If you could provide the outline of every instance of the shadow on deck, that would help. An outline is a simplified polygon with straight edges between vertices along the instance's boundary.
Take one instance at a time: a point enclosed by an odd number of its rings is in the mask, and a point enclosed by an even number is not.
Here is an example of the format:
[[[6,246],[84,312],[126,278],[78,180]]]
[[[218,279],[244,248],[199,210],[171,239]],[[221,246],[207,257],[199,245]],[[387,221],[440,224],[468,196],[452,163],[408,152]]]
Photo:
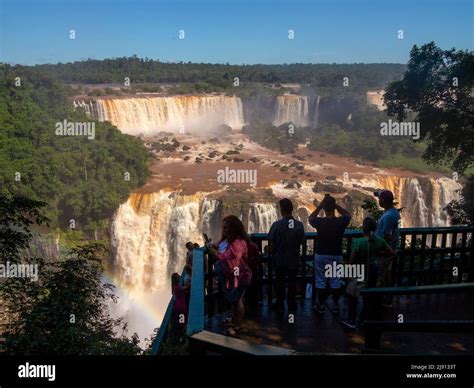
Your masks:
[[[292,324],[287,311],[281,313],[271,310],[267,302],[261,303],[255,317],[247,317],[241,331],[234,337],[255,343],[276,346],[294,350],[298,352],[315,354],[360,353],[364,352],[364,332],[362,328],[354,330],[346,329],[341,322],[346,316],[346,297],[340,299],[341,313],[335,316],[328,308],[333,305],[330,297],[328,301],[325,314],[321,316],[312,311],[311,299],[299,299],[298,308]],[[427,295],[395,296],[393,306],[389,308],[384,308],[383,319],[390,321],[397,321],[401,313],[405,321],[422,320],[444,320],[455,316],[460,320],[474,320],[474,312],[472,294],[462,293],[460,294],[439,294]],[[415,333],[387,332],[382,335],[382,351],[390,353],[415,354],[474,354],[474,334],[456,333]],[[215,315],[206,321],[206,330],[221,334],[220,322],[229,315],[229,312]]]

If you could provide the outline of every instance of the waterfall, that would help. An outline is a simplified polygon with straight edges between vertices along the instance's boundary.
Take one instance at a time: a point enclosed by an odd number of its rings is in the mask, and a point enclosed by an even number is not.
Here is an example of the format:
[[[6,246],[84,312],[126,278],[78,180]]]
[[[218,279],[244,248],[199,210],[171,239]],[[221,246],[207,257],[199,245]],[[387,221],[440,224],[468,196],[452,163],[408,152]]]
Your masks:
[[[202,232],[217,237],[220,227],[219,201],[210,198],[202,193],[186,196],[179,195],[174,192],[162,191],[144,194],[133,193],[125,203],[120,206],[115,215],[112,223],[111,238],[114,255],[111,270],[112,283],[117,287],[119,303],[110,305],[113,316],[124,316],[129,325],[129,333],[137,332],[141,339],[148,337],[161,322],[171,294],[169,277],[175,272],[181,273],[185,263],[185,245],[187,241],[202,243]]]
[[[132,193],[127,202],[120,206],[114,218],[112,230],[112,243],[115,253],[113,268],[117,279],[129,289],[140,291],[157,291],[168,285],[171,272],[181,272],[184,264],[185,254],[185,245],[186,241],[202,242],[202,232],[212,235],[216,233],[218,201],[207,198],[204,194],[200,193],[188,196],[183,196],[173,192],[160,191],[155,193],[143,194]]]
[[[320,96],[318,95],[316,99],[316,103],[314,117],[314,121],[313,119],[314,124],[313,124],[316,129],[318,128],[319,120],[319,112],[320,100]]]
[[[162,190],[154,193],[144,194],[133,193],[125,203],[120,206],[114,217],[112,228],[112,243],[114,254],[113,270],[115,279],[127,289],[138,293],[159,291],[168,286],[170,277],[173,272],[181,272],[185,258],[185,245],[187,241],[198,242],[201,246],[203,242],[202,234],[206,233],[216,242],[220,237],[223,214],[220,201],[209,197],[205,192],[187,196]],[[246,227],[249,232],[268,231],[271,225],[278,217],[276,205],[267,203],[249,204]]]
[[[309,106],[313,104],[313,98],[299,95],[286,95],[264,99],[259,97],[253,99],[262,109],[254,111],[246,104],[246,117],[241,99],[237,97],[212,95],[195,96],[143,97],[82,99],[73,101],[74,107],[83,109],[87,115],[100,121],[109,121],[125,133],[136,135],[142,134],[151,135],[161,131],[179,132],[184,131],[203,133],[221,124],[225,124],[235,129],[241,129],[249,119],[271,120],[275,126],[290,122],[299,127],[309,126],[312,121],[317,126],[319,118],[320,95],[316,99],[314,112],[310,112]]]
[[[237,97],[211,95],[213,96],[201,96],[146,97],[120,98],[101,98],[94,101],[75,101],[74,106],[83,107],[86,113],[100,121],[109,121],[118,127],[122,132],[134,135],[151,135],[161,131],[180,132],[195,132],[203,133],[218,125],[225,124],[235,129],[240,129],[244,124],[242,101]]]
[[[410,211],[408,215],[410,219],[410,224],[422,227],[426,227],[429,226],[429,210],[427,206],[426,201],[425,194],[421,186],[420,181],[416,178],[412,178],[408,182],[404,181],[404,189],[402,194],[403,198],[402,203],[407,204],[411,204]]]
[[[292,95],[285,95],[281,96],[278,96],[276,100],[276,109],[275,118],[273,124],[278,126],[284,123],[292,123],[298,127],[304,127],[309,126],[308,96]]]
[[[270,203],[255,203],[249,208],[248,213],[248,222],[247,229],[248,233],[263,232],[265,233],[268,232],[273,222],[275,222],[278,218],[279,210],[278,212],[276,204]]]
[[[98,103],[96,100],[91,99],[89,100],[77,100],[73,101],[74,108],[82,108],[88,116],[97,120],[102,121],[107,120],[107,116],[103,104]]]

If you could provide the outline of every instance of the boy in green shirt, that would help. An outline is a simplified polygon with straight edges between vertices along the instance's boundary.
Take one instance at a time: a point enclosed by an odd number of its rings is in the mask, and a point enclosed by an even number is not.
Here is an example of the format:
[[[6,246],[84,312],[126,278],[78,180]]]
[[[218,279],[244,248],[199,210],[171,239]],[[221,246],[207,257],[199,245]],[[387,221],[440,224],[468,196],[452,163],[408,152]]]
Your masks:
[[[393,256],[395,253],[384,239],[375,235],[377,224],[375,220],[370,217],[365,217],[363,224],[363,229],[364,237],[356,239],[352,242],[351,253],[349,264],[363,265],[365,277],[363,281],[359,281],[355,278],[350,279],[347,287],[348,301],[348,318],[341,322],[346,326],[352,329],[356,328],[356,323],[358,299],[360,293],[360,289],[368,285],[368,287],[375,287],[376,285],[379,260],[381,256]]]

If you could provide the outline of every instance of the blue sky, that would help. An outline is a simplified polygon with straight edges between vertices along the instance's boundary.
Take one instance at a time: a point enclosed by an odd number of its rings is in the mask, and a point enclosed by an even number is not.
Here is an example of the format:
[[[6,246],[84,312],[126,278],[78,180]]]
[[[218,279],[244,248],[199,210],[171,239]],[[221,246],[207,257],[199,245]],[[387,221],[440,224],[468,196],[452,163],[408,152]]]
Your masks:
[[[91,58],[103,58],[135,55],[166,61],[185,61],[241,64],[268,63],[320,63],[389,62],[406,63],[412,44],[422,44],[434,40],[441,48],[473,49],[474,33],[473,0],[312,0],[171,0],[0,0],[0,62],[30,64],[66,62]],[[76,30],[76,40],[69,39],[70,29]],[[178,32],[181,28],[185,33],[185,40],[178,39]],[[288,39],[289,29],[295,30],[294,40]],[[396,38],[399,29],[404,30],[404,39]]]

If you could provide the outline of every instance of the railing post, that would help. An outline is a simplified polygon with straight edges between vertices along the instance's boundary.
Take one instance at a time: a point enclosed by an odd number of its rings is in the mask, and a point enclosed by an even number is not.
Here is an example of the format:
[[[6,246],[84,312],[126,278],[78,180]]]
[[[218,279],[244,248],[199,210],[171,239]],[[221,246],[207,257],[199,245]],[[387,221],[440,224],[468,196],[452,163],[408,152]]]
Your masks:
[[[207,293],[207,313],[208,317],[210,317],[215,314],[215,309],[214,286],[214,274],[212,266],[212,262],[211,264],[209,256],[208,256],[204,258],[206,264],[206,277],[207,283],[206,287]]]
[[[410,286],[417,284],[414,280],[416,279],[414,274],[415,264],[415,255],[417,238],[417,234],[414,232],[411,236],[410,248],[409,263],[408,284]]]
[[[431,237],[431,251],[429,269],[428,284],[433,284],[435,281],[434,271],[435,265],[434,267],[435,262],[436,254],[434,250],[437,249],[437,233],[433,233]]]
[[[449,268],[449,273],[448,271],[449,277],[449,281],[447,282],[452,283],[453,281],[453,270],[454,266],[458,265],[458,270],[459,272],[460,262],[456,263],[456,251],[457,239],[458,233],[453,233],[451,241],[450,263]],[[457,274],[460,275],[462,274]]]
[[[259,286],[258,288],[259,290],[259,301],[263,301],[264,297],[264,289],[263,282],[264,284],[263,278],[264,280],[263,260],[261,259],[263,255],[262,240],[258,240],[258,244],[260,255],[260,259],[258,265]]]
[[[205,297],[204,290],[204,248],[198,248],[193,251],[193,267],[191,288],[190,303],[188,315],[187,332],[186,331],[187,336],[191,336],[193,334],[203,330],[204,328],[204,313],[205,309],[204,302]]]
[[[168,332],[172,324],[172,320],[173,312],[175,301],[174,296],[172,296],[169,303],[166,311],[160,326],[157,336],[152,344],[151,355],[159,355],[162,349],[162,345],[166,340],[168,336]]]
[[[469,282],[473,282],[474,280],[474,231],[471,231],[469,242],[469,251],[468,260],[466,264],[466,268],[468,269],[468,276],[467,281]]]
[[[363,298],[363,304],[362,321],[380,321],[382,318],[382,307],[383,295],[375,294],[366,294]],[[378,329],[371,327],[364,327],[365,344],[365,348],[369,350],[372,349],[380,349],[382,332]]]
[[[466,277],[466,279],[463,278],[465,273],[469,276],[467,259],[466,255],[467,247],[467,232],[462,232],[461,237],[461,248],[459,262],[459,271],[458,282],[465,282],[469,281]]]
[[[268,299],[268,303],[271,304],[273,300],[273,259],[272,255],[269,254],[268,259],[268,266],[267,264],[268,272],[267,276],[268,280],[268,289],[267,293]]]
[[[445,265],[445,256],[447,240],[447,233],[445,230],[442,234],[441,245],[440,264],[439,268],[440,278],[438,281],[441,285],[442,284],[444,279]]]
[[[427,233],[422,233],[421,238],[421,244],[419,258],[419,263],[418,270],[419,274],[417,276],[416,285],[425,285],[427,281],[427,277],[424,271],[425,263],[425,258],[426,254],[425,254],[427,239]]]
[[[316,251],[317,247],[316,236],[313,240],[313,254],[311,259],[312,261],[312,271],[311,275],[312,293],[312,304],[314,305],[316,302],[316,283],[315,279],[316,273],[316,267],[315,263]]]
[[[400,247],[394,259],[393,267],[392,267],[394,275],[394,279],[393,286],[401,286],[403,281],[403,274],[405,262],[407,255],[407,233],[402,230],[400,232]]]

